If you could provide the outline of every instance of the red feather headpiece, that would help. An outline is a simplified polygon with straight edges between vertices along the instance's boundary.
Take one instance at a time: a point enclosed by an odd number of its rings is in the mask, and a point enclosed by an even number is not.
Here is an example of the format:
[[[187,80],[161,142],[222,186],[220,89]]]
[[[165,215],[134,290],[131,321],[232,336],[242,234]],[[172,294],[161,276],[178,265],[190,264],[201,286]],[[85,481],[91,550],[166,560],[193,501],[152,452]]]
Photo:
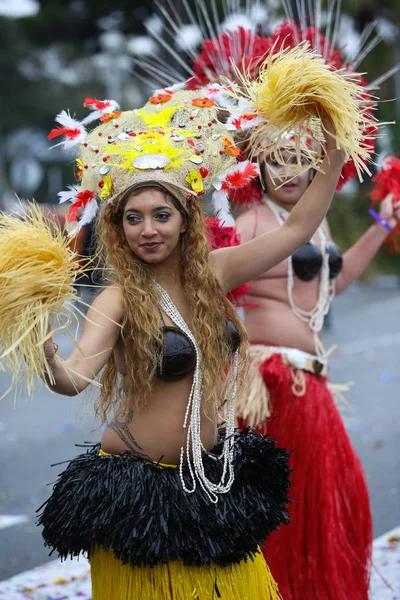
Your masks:
[[[237,75],[232,66],[232,62],[256,80],[260,68],[270,52],[278,52],[283,48],[292,48],[304,41],[308,41],[313,49],[324,55],[324,59],[334,70],[346,68],[341,50],[334,49],[332,45],[317,28],[310,26],[303,31],[301,25],[286,21],[276,28],[269,38],[262,33],[258,35],[242,27],[224,33],[211,40],[206,40],[201,47],[200,53],[193,64],[194,77],[189,81],[188,89],[196,89],[210,83],[218,82],[222,76],[237,80]],[[366,145],[371,156],[375,150],[375,141],[376,127],[372,118],[372,114],[375,109],[375,103],[370,95],[366,90],[365,95],[366,103],[363,118],[367,121],[366,134],[372,134]],[[346,182],[356,176],[357,172],[353,160],[349,160],[344,166],[336,189],[341,189]],[[237,204],[248,204],[248,194],[235,193]],[[367,83],[362,76],[358,74],[359,84],[366,87]]]
[[[59,122],[60,127],[53,128],[48,135],[48,139],[53,139],[63,135],[64,137],[63,141],[58,144],[61,145],[65,148],[69,149],[84,141],[87,135],[87,133],[83,123],[71,117],[67,111],[63,110],[56,117],[56,122]]]
[[[200,53],[192,65],[195,77],[191,79],[188,85],[188,89],[197,89],[211,82],[219,82],[221,75],[228,78],[232,81],[237,78],[231,61],[243,68],[256,78],[260,67],[264,61],[272,45],[270,38],[259,36],[241,26],[233,31],[224,32],[212,40],[207,40],[202,44]]]

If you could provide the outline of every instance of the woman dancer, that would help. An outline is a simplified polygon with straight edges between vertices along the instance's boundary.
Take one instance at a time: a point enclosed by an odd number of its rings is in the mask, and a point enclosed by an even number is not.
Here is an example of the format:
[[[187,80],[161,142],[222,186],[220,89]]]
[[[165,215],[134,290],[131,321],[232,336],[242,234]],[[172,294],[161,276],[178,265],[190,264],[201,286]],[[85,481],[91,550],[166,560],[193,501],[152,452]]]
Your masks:
[[[90,553],[94,598],[108,598],[115,589],[121,599],[139,597],[186,598],[189,592],[200,598],[211,598],[214,589],[225,598],[274,598],[279,596],[268,572],[260,563],[254,538],[248,547],[238,529],[228,543],[228,527],[222,512],[236,528],[241,514],[251,514],[244,496],[237,506],[234,492],[245,494],[240,475],[246,477],[253,504],[251,529],[255,535],[255,521],[265,531],[268,522],[283,522],[287,478],[282,451],[272,450],[270,442],[246,433],[235,437],[231,431],[233,379],[224,386],[224,374],[229,360],[232,378],[237,364],[242,361],[245,343],[243,330],[223,294],[275,264],[311,235],[330,202],[320,203],[321,188],[327,186],[334,190],[344,160],[331,137],[327,139],[326,175],[318,175],[290,220],[282,228],[250,244],[209,255],[200,205],[194,200],[187,200],[188,190],[176,185],[177,172],[147,171],[136,174],[114,175],[113,203],[105,205],[99,217],[99,238],[105,250],[105,263],[113,269],[113,282],[94,300],[77,349],[64,364],[58,361],[49,339],[46,354],[50,364],[54,391],[69,395],[79,392],[105,367],[102,377],[103,388],[98,407],[102,417],[112,405],[116,411],[103,435],[100,449],[75,459],[64,472],[41,516],[45,541],[63,555],[84,549]],[[227,437],[217,441],[215,403],[221,404],[225,387],[228,400]],[[255,442],[271,454],[271,461],[264,455],[249,472],[244,465],[250,459],[248,449]],[[95,129],[88,137],[88,148],[101,137],[107,139],[113,126],[108,124]],[[132,124],[137,114],[127,112],[118,117],[119,126],[139,132]],[[270,482],[259,487],[257,471],[269,471]],[[211,170],[214,157],[205,143],[204,162]],[[186,92],[179,93],[168,104],[179,106]],[[186,435],[181,429],[189,411],[190,418]],[[88,149],[81,158],[86,165],[92,158]],[[123,378],[117,394],[118,372]],[[202,119],[215,117],[211,110]],[[239,449],[244,463],[240,470]],[[275,508],[267,510],[266,500]],[[219,131],[215,122],[214,135]]]
[[[277,580],[284,598],[290,600],[310,600],[317,597],[332,599],[350,598],[366,600],[368,595],[372,532],[368,493],[362,467],[346,432],[327,381],[328,369],[327,358],[320,336],[324,318],[335,295],[341,293],[362,274],[392,229],[399,224],[400,210],[389,195],[381,204],[380,216],[353,247],[342,256],[337,246],[332,242],[326,220],[321,224],[311,241],[302,246],[289,258],[255,280],[246,299],[254,307],[245,309],[245,323],[252,349],[250,377],[239,408],[241,425],[265,421],[258,429],[277,439],[277,443],[293,451],[290,463],[293,469],[291,495],[297,501],[290,507],[291,527],[273,534],[264,553]],[[275,164],[272,158],[267,158],[262,166],[262,176],[265,192],[262,204],[243,213],[236,221],[242,244],[272,230],[284,223],[310,184],[310,173],[291,180],[290,164],[285,168]],[[266,424],[265,417],[273,417]]]

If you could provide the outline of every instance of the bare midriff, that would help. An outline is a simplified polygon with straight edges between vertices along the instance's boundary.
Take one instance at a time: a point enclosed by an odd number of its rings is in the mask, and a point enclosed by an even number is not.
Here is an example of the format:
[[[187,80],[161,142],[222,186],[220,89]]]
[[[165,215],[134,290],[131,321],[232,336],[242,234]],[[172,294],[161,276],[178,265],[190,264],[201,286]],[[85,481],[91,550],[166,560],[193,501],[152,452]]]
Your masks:
[[[104,431],[101,442],[102,449],[111,454],[118,454],[128,450],[144,456],[154,461],[170,464],[179,464],[181,447],[186,447],[187,429],[183,428],[187,404],[193,380],[193,373],[180,380],[167,382],[155,378],[151,396],[142,408],[133,410],[129,408],[128,395],[125,404],[121,406],[116,417]],[[204,446],[208,451],[213,448],[217,439],[217,428],[216,419],[212,421],[203,413],[201,417],[201,438]],[[125,372],[121,342],[119,341],[114,350],[117,367],[123,376]],[[128,432],[125,436],[128,441],[128,445],[122,440],[115,427],[118,422],[124,424]],[[173,324],[166,318],[167,325]],[[136,442],[137,446],[132,443],[132,438]]]
[[[137,454],[143,453],[153,461],[171,464],[179,464],[181,447],[186,445],[186,431],[183,427],[187,402],[192,382],[192,377],[187,377],[179,382],[169,382],[155,381],[152,395],[144,408],[135,411],[132,419],[126,418],[128,430],[136,441],[139,447]],[[113,454],[117,454],[127,450],[135,451],[124,443],[113,429],[107,427],[102,435],[101,446],[104,451]],[[216,423],[211,421],[203,413],[201,423],[201,436],[204,447],[210,451],[215,444],[217,431]],[[129,412],[125,410],[125,416]]]

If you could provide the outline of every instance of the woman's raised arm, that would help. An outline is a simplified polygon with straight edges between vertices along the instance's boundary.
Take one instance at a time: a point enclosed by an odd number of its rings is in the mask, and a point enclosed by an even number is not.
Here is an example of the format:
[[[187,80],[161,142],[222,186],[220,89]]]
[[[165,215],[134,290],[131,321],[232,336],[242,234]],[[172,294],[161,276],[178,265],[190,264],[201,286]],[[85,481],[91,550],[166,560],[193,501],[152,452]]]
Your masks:
[[[74,396],[86,388],[108,361],[120,334],[123,315],[121,297],[121,291],[116,287],[107,287],[93,302],[88,312],[78,344],[66,361],[59,360],[54,350],[53,342],[51,338],[46,342],[45,353],[52,373],[53,381],[48,375],[46,381],[50,389],[63,395]]]
[[[383,224],[373,223],[365,232],[356,243],[345,252],[343,256],[343,267],[341,272],[336,279],[336,286],[335,291],[337,295],[341,294],[350,285],[362,275],[384,242],[388,235],[388,231]],[[384,223],[393,229],[400,223],[400,202],[393,203],[392,196],[390,193],[381,203],[380,211],[380,215]]]
[[[284,260],[289,256],[299,247],[310,240],[324,218],[333,198],[344,161],[344,155],[342,151],[336,148],[334,139],[327,133],[326,138],[326,155],[321,166],[321,171],[317,173],[310,185],[290,214],[286,221],[282,226],[239,246],[219,249],[212,253],[212,260],[222,287],[226,292],[258,277]],[[326,117],[324,123],[327,130],[332,132],[332,126]]]

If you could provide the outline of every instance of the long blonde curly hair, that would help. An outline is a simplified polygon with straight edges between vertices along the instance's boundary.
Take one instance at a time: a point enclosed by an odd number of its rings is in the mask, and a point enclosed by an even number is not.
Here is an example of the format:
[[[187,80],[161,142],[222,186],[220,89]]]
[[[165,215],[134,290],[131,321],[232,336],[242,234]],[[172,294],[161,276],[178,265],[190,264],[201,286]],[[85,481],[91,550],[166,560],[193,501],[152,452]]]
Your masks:
[[[121,288],[124,316],[122,326],[122,336],[126,373],[124,383],[119,376],[113,353],[101,375],[102,391],[96,403],[96,415],[105,423],[110,412],[117,410],[122,398],[127,399],[134,410],[142,407],[151,395],[154,379],[162,360],[163,338],[160,326],[160,309],[154,268],[135,255],[127,243],[123,229],[122,216],[127,199],[127,195],[115,206],[104,204],[97,221],[97,234],[105,281]],[[191,313],[191,327],[202,356],[204,368],[203,385],[203,401],[206,412],[211,416],[216,403],[223,404],[227,378],[227,364],[233,353],[227,329],[228,319],[233,321],[241,336],[238,382],[243,381],[248,359],[247,334],[232,305],[222,291],[211,263],[204,216],[200,204],[195,201],[188,202],[186,208],[175,198],[166,194],[187,221],[187,229],[181,236],[181,277]]]

